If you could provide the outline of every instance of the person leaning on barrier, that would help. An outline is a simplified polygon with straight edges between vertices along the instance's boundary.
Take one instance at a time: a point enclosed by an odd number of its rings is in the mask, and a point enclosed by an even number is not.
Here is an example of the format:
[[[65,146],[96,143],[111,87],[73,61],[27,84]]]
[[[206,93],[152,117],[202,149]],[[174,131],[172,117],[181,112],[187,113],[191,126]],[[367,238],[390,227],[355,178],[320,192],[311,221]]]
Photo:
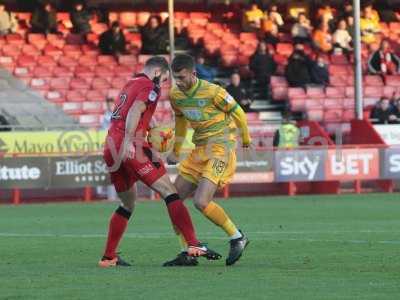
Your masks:
[[[285,148],[294,148],[299,146],[300,131],[296,124],[292,119],[290,112],[286,111],[283,115],[283,120],[282,124],[279,129],[275,132],[274,136],[273,145],[274,147]]]

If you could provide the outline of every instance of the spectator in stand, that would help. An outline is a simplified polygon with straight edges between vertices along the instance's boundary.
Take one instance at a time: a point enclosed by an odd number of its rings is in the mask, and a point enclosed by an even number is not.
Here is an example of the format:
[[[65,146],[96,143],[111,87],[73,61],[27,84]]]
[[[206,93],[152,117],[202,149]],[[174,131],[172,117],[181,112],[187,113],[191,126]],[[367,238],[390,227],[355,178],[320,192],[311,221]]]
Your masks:
[[[120,27],[119,23],[116,21],[112,23],[112,24],[110,29],[106,31],[100,36],[99,41],[99,47],[102,54],[109,55],[118,55],[126,53],[126,42],[125,37]]]
[[[261,90],[262,96],[268,98],[269,96],[269,88],[270,80],[271,76],[275,74],[277,67],[277,65],[270,53],[268,51],[267,46],[265,42],[261,41],[256,52],[250,59],[250,69],[253,73],[257,84]]]
[[[249,92],[246,88],[241,82],[241,78],[239,74],[239,73],[236,72],[231,75],[230,79],[230,83],[226,88],[227,92],[236,100],[245,112],[249,112],[251,111],[250,107],[252,102],[250,93]]]
[[[294,43],[309,43],[311,42],[311,38],[312,28],[310,20],[308,19],[304,13],[300,13],[298,19],[298,20],[293,26],[291,31]]]
[[[168,33],[163,27],[161,23],[161,18],[157,16],[151,16],[148,21],[146,25],[141,29],[142,41],[142,54],[149,54],[154,55],[163,54],[167,53]]]
[[[347,54],[351,51],[352,51],[352,37],[349,33],[347,29],[347,25],[346,21],[343,19],[339,21],[339,22],[337,30],[334,32],[333,36],[333,40],[335,52],[341,52]]]
[[[282,27],[284,25],[284,21],[282,16],[279,12],[278,10],[278,6],[276,5],[272,5],[269,12],[269,19],[275,23],[278,27]]]
[[[400,58],[393,52],[391,48],[388,40],[383,40],[381,43],[380,49],[372,54],[369,59],[368,64],[368,69],[371,74],[388,75],[395,75],[400,74]]]
[[[323,55],[318,55],[316,59],[316,61],[312,61],[311,74],[312,79],[312,83],[318,85],[328,86],[330,81],[330,78],[328,66],[325,59]]]
[[[332,35],[331,35],[328,23],[321,23],[319,29],[318,29],[314,32],[313,37],[314,44],[317,48],[319,50],[326,53],[331,52],[333,48],[332,41]]]
[[[354,25],[355,27],[354,22],[354,17],[352,16],[348,16],[346,19],[347,27],[347,31],[348,31],[350,36],[353,38],[354,36],[355,30]]]
[[[317,15],[317,19],[322,23],[329,24],[330,26],[333,24],[334,16],[334,11],[331,7],[330,5],[325,5],[319,9]]]
[[[400,123],[400,98],[396,100],[395,101],[395,112],[397,120],[396,119],[397,123]]]
[[[381,98],[381,99],[373,109],[371,112],[370,117],[371,118],[373,123],[378,124],[392,124],[397,122],[396,111],[391,106],[390,100],[387,98]]]
[[[30,25],[31,23],[31,33],[41,33],[45,34],[54,33],[58,33],[57,24],[58,26],[56,14],[57,13],[54,7],[50,2],[46,2],[35,10],[32,14],[31,20]]]
[[[256,3],[253,3],[248,10],[245,11],[243,15],[242,26],[244,31],[255,31],[261,28],[261,22],[264,17],[264,13],[263,12],[258,6]]]
[[[311,74],[311,70],[313,62],[305,53],[303,44],[296,44],[295,49],[291,56],[289,57],[288,64],[285,71],[285,76],[288,82],[291,87],[304,87],[309,84],[312,84],[313,82]]]
[[[377,42],[377,35],[380,31],[380,26],[379,22],[380,20],[378,12],[372,8],[372,5],[366,5],[363,10],[362,19],[361,17],[360,24],[362,37],[362,41],[367,44],[372,44],[376,42]]]
[[[77,1],[74,5],[74,6],[71,12],[70,11],[70,16],[73,27],[72,31],[77,34],[81,34],[85,35],[91,32],[91,26],[89,22],[91,17],[89,11],[86,9],[85,4],[83,1]]]
[[[266,32],[265,35],[264,40],[266,44],[273,45],[275,49],[276,47],[276,45],[280,42],[279,35],[279,30],[277,25],[275,24],[273,24],[270,31]]]
[[[353,11],[353,7],[352,2],[346,2],[344,5],[344,10],[341,12],[339,12],[339,19],[347,19],[347,17],[352,16],[353,16],[354,12]]]
[[[14,13],[8,12],[4,4],[0,3],[0,36],[15,32],[16,32],[18,23],[15,17]]]
[[[203,55],[199,55],[196,59],[196,69],[197,77],[204,80],[211,82],[214,82],[214,79],[217,73],[216,69],[213,68],[206,65],[205,64],[205,59]]]

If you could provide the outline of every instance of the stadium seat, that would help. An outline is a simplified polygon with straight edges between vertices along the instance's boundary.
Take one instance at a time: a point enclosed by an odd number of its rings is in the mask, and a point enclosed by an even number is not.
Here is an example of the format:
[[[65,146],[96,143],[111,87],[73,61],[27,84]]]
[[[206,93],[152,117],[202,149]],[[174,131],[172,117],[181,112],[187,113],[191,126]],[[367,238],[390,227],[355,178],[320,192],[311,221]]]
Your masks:
[[[276,47],[276,52],[283,56],[288,57],[292,54],[293,50],[293,44],[291,43],[278,43]]]
[[[65,67],[55,67],[53,70],[53,76],[55,77],[66,78],[70,78],[74,77],[74,73],[69,69]]]
[[[71,90],[73,91],[68,91],[66,95],[66,98],[68,102],[83,102],[87,99],[81,91],[75,91]]]
[[[79,65],[83,66],[87,66],[92,67],[97,65],[97,61],[96,57],[95,57],[88,55],[84,55],[79,58]]]
[[[78,65],[80,63],[77,60],[71,57],[61,56],[63,57],[60,57],[58,62],[60,66],[68,68],[74,67]]]
[[[23,78],[27,78],[27,77],[31,78],[33,75],[29,68],[25,67],[16,67],[14,70],[14,74],[16,77]]]
[[[395,97],[395,96],[397,92],[397,88],[394,86],[384,86],[383,89],[383,96],[388,98],[392,98]]]
[[[316,121],[318,122],[322,121],[324,117],[324,113],[323,109],[311,109],[307,111],[307,118],[312,121]]]
[[[31,68],[32,67],[36,66],[37,63],[34,57],[26,55],[21,55],[17,60],[17,65],[21,67]]]
[[[355,107],[355,102],[354,98],[347,98],[343,99],[343,107],[346,109],[354,109]]]
[[[60,91],[48,91],[46,95],[45,96],[47,100],[53,103],[61,103],[65,102],[65,99],[63,95]]]
[[[119,64],[124,65],[132,66],[136,64],[137,62],[137,57],[133,55],[120,55],[118,58]]]
[[[53,71],[53,67],[49,67],[38,65],[40,66],[36,66],[33,71],[33,76],[37,77],[38,78],[47,78],[52,77]]]
[[[111,87],[108,81],[102,77],[95,77],[92,82],[92,88],[95,90],[102,90],[107,89]]]
[[[35,46],[28,44],[27,45],[23,45],[22,49],[21,47],[21,52],[25,55],[35,57],[35,58],[41,55],[41,51],[36,48]]]
[[[121,89],[126,85],[127,81],[125,77],[116,77],[112,79],[111,84],[112,88],[117,89]]]
[[[307,97],[314,98],[323,98],[325,96],[325,92],[323,87],[307,87],[306,89],[306,93]]]
[[[121,12],[119,15],[119,21],[122,27],[134,27],[137,25],[136,14],[135,12]],[[147,18],[146,21],[147,23]]]
[[[330,85],[334,87],[346,87],[347,85],[347,81],[346,76],[341,75],[337,75],[331,74],[330,81]]]
[[[0,66],[4,67],[11,66],[15,66],[15,64],[13,58],[8,56],[0,56]]]
[[[116,66],[114,69],[115,75],[119,77],[129,78],[132,77],[133,73],[134,73],[134,69],[132,67],[124,66]]]
[[[100,123],[100,116],[98,115],[91,114],[89,115],[80,115],[79,118],[79,122],[82,126],[83,125],[90,127],[98,127]]]
[[[383,95],[383,87],[381,86],[365,86],[364,89],[364,96],[367,97],[373,98],[375,97],[378,99],[382,97]]]
[[[90,89],[90,86],[86,81],[79,78],[72,78],[70,82],[69,86],[71,90],[84,90],[86,91]]]
[[[120,91],[119,89],[109,89],[106,94],[107,98],[110,98],[115,100],[119,95]]]
[[[43,49],[44,55],[52,57],[57,60],[61,57],[62,57],[63,53],[60,49],[52,45],[48,45]]]
[[[327,87],[325,91],[326,96],[330,98],[344,98],[345,96],[345,89],[342,87]]]
[[[305,90],[302,88],[289,88],[288,92],[288,96],[290,99],[295,98],[306,98],[307,96]]]
[[[288,87],[282,86],[272,87],[272,98],[275,100],[287,100],[288,98]]]
[[[354,119],[355,119],[355,113],[354,109],[348,109],[344,111],[342,117],[342,121],[345,122],[349,122]]]
[[[289,101],[290,107],[292,111],[305,111],[306,103],[306,99],[304,98],[291,98]]]
[[[52,78],[50,82],[50,85],[51,89],[58,90],[58,91],[63,90],[68,90],[69,88],[69,86],[70,78]]]
[[[97,63],[101,65],[104,65],[109,67],[113,66],[117,64],[117,62],[114,57],[115,56],[109,55],[99,55],[97,58]]]
[[[331,55],[330,60],[331,64],[336,65],[345,65],[349,63],[349,62],[347,58],[345,55]]]
[[[63,111],[69,114],[70,115],[79,115],[83,113],[82,106],[82,104],[78,102],[64,102],[62,105]]]
[[[334,109],[338,108],[342,108],[343,106],[343,98],[327,98],[325,99],[324,100],[324,105],[325,109],[330,109],[334,108]]]
[[[317,109],[323,109],[323,98],[317,99],[319,98],[314,98],[312,99],[308,99],[305,101],[305,105],[307,112],[308,110]]]
[[[343,113],[343,110],[341,109],[329,109],[324,111],[323,120],[326,122],[341,122]]]
[[[346,65],[329,65],[329,72],[330,74],[335,76],[339,75],[343,75],[347,76],[349,73],[347,67],[346,69]]]
[[[90,67],[86,66],[77,66],[75,69],[75,76],[78,78],[84,79],[88,82],[90,81],[90,83],[95,76],[95,74],[94,72]],[[89,78],[90,80],[88,80]]]
[[[32,78],[30,84],[31,87],[36,90],[48,91],[50,89],[50,85],[48,81],[49,80],[47,80],[43,78]]]
[[[103,102],[83,102],[82,105],[83,113],[86,114],[103,114],[105,110],[104,109],[104,105],[102,104],[106,104]]]
[[[96,90],[89,90],[86,94],[86,100],[92,102],[104,102],[106,97],[106,96],[102,91]],[[116,97],[112,97],[113,99]]]
[[[391,86],[398,87],[400,86],[400,75],[397,75],[393,76],[385,76],[385,82],[387,86]]]
[[[8,44],[17,45],[21,45],[25,44],[25,40],[24,39],[20,34],[17,34],[13,33],[15,34],[10,34],[6,35],[6,39]]]
[[[354,86],[347,86],[345,90],[346,97],[353,98],[354,98],[355,92]]]
[[[285,77],[281,76],[271,76],[271,87],[288,87],[288,83]]]
[[[17,45],[13,45],[7,44],[3,46],[1,50],[4,56],[11,57],[15,59],[19,57],[20,56],[21,48],[21,47]]]
[[[110,68],[105,66],[97,66],[94,71],[95,71],[96,76],[101,77],[107,77],[111,78],[115,76],[113,69]]]
[[[384,81],[383,83],[382,77],[379,76],[367,75],[363,77],[364,84],[367,86],[380,86],[378,87],[384,86]]]

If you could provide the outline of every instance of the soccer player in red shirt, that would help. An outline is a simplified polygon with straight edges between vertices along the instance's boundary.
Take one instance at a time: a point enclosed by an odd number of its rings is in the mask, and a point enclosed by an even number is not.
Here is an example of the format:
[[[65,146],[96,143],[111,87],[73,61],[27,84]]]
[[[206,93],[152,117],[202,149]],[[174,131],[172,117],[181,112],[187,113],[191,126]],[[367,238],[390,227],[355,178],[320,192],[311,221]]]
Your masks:
[[[103,157],[109,169],[111,180],[114,185],[122,203],[112,215],[109,225],[108,237],[103,257],[99,262],[99,267],[131,266],[116,254],[116,250],[133,212],[137,196],[135,182],[140,180],[160,195],[165,200],[171,221],[175,229],[182,234],[188,245],[187,251],[190,259],[197,256],[202,256],[212,260],[222,258],[219,254],[209,249],[198,242],[189,213],[176,191],[167,174],[162,160],[154,153],[145,139],[152,116],[156,108],[160,93],[160,84],[169,78],[169,66],[165,58],[156,56],[149,59],[145,64],[143,72],[132,78],[121,91],[111,118],[111,124],[107,137]],[[193,258],[193,264],[197,264],[197,260]]]

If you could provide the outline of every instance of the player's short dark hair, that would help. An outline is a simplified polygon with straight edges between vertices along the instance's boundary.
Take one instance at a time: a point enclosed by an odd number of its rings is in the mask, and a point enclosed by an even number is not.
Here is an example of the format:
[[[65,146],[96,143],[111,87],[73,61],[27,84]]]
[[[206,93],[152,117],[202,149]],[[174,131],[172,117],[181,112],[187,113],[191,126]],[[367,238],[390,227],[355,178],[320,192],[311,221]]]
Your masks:
[[[172,71],[176,73],[177,73],[183,70],[184,69],[190,70],[194,70],[195,68],[195,63],[193,57],[189,55],[185,54],[178,54],[173,60],[171,66]]]
[[[147,60],[144,66],[146,68],[152,69],[153,68],[161,68],[161,71],[164,72],[169,71],[169,65],[167,61],[164,57],[160,56],[154,56]]]

